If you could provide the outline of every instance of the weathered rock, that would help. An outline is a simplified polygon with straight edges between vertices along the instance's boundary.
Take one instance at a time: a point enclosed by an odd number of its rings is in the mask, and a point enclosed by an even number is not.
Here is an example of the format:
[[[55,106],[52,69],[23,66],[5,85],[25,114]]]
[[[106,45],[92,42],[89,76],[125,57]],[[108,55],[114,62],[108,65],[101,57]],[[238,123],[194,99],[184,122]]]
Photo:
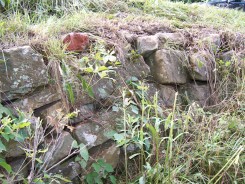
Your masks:
[[[145,57],[147,57],[158,49],[158,37],[156,36],[142,36],[137,39],[137,49],[139,53],[140,54]]]
[[[186,67],[187,61],[187,57],[186,57],[184,52],[179,51],[167,50],[162,49],[157,51],[148,58],[147,63],[150,67],[151,71],[151,73],[156,81],[162,84],[183,84],[187,82],[187,76],[188,78]]]
[[[115,129],[116,123],[117,123],[117,119],[121,117],[121,112],[104,112],[100,115],[98,115],[91,120],[86,123],[76,126],[74,132],[73,130],[73,135],[76,140],[80,143],[87,145],[87,148],[91,148],[91,147],[99,145],[109,140],[110,138],[105,134],[108,132]]]
[[[176,92],[174,87],[165,85],[158,85],[159,90],[160,88],[159,92],[159,96],[163,101],[164,105],[167,107],[172,107],[174,104],[175,98],[175,94]]]
[[[106,78],[100,79],[102,78],[96,77],[94,76],[92,79],[87,76],[83,78],[86,80],[86,81],[90,86],[93,92],[93,96],[89,95],[89,94],[88,90],[81,89],[77,91],[76,92],[75,98],[76,100],[76,104],[80,105],[84,105],[94,103],[96,102],[99,103],[102,101],[104,101],[110,98],[111,95],[115,89],[113,80]]]
[[[72,118],[70,121],[70,123],[74,125],[83,121],[94,116],[95,114],[95,105],[93,104],[85,104],[87,105],[82,105],[79,107],[76,108],[79,110],[77,117]]]
[[[29,167],[27,161],[25,157],[18,157],[20,158],[15,158],[7,164],[9,164],[11,166],[12,170],[16,175],[15,181],[20,181],[24,179],[25,178],[27,178],[29,171]]]
[[[190,76],[191,76],[193,80],[206,81],[211,80],[212,76],[211,75],[212,70],[213,72],[213,68],[215,60],[212,56],[212,55],[207,52],[203,51],[199,51],[199,52],[191,54],[189,58],[189,60],[191,68],[189,69],[190,71]]]
[[[64,131],[60,134],[59,134],[58,138],[54,140],[51,140],[51,145],[49,149],[46,153],[43,161],[47,163],[48,163],[49,166],[51,166],[56,163],[60,161],[71,153],[72,149],[72,144],[74,140],[70,134],[71,133],[65,132]]]
[[[82,143],[86,145],[87,145],[88,148],[99,145],[108,140],[108,138],[104,135],[106,131],[104,129],[100,124],[97,124],[93,122],[90,122],[86,123],[76,126],[73,134],[76,139],[79,142],[77,143]]]
[[[146,85],[148,89],[147,88],[146,94],[147,92],[147,98],[153,103],[154,98],[154,94],[155,96],[157,92],[158,93],[158,97],[157,101],[159,106],[172,107],[174,103],[175,98],[175,94],[176,92],[174,87],[166,85],[157,84],[151,83],[147,83]]]
[[[56,174],[60,174],[64,177],[70,180],[72,180],[73,184],[76,180],[78,184],[82,182],[76,179],[81,174],[85,174],[90,172],[91,170],[91,166],[96,160],[100,159],[104,159],[105,162],[109,164],[114,168],[115,168],[119,160],[120,149],[119,149],[113,141],[107,141],[101,145],[93,147],[89,151],[90,158],[87,163],[87,166],[85,170],[83,169],[82,168],[78,162],[76,162],[74,157],[67,160],[50,171],[49,173]],[[61,183],[65,183],[62,180]]]
[[[211,94],[210,93],[209,85],[205,84],[197,85],[199,84],[197,84],[190,83],[186,85],[181,87],[181,90],[183,101],[187,101],[189,103],[195,102],[201,106],[202,107],[209,105],[210,104],[209,100],[210,102],[209,98]]]
[[[143,79],[150,75],[150,70],[149,66],[145,63],[144,58],[142,56],[138,56],[140,57],[138,58],[133,62],[131,62],[125,63],[125,67],[127,71],[129,76],[133,76],[138,78],[139,79]]]
[[[235,68],[240,67],[241,69],[245,69],[245,52],[242,52],[238,53],[233,50],[226,52],[221,55],[220,58],[221,60],[225,62],[229,62],[230,61],[233,66],[237,67]]]
[[[94,83],[93,88],[94,95],[96,100],[99,101],[103,100],[108,99],[113,92],[114,91],[114,87],[113,80],[105,78],[101,79],[97,79],[99,78],[95,79],[94,80],[95,85]]]
[[[219,34],[209,34],[205,36],[204,36],[201,41],[202,42],[198,41],[198,42],[206,47],[210,49],[210,51],[216,52],[219,48],[221,45],[221,39]]]
[[[83,170],[82,169],[79,163],[77,161],[76,163],[74,158],[71,158],[67,160],[63,163],[59,165],[50,171],[49,173],[56,174],[58,174],[63,175],[61,176],[70,180],[72,180],[82,173]]]
[[[135,34],[131,33],[127,30],[122,30],[118,31],[118,34],[120,38],[125,39],[128,43],[133,44],[136,42],[138,36]]]
[[[120,149],[113,141],[109,141],[101,145],[91,148],[89,151],[90,154],[94,161],[95,160],[100,159],[104,159],[105,162],[109,164],[114,168],[116,167],[119,161]]]
[[[2,140],[3,143],[6,147],[6,152],[4,152],[4,155],[6,158],[11,157],[17,157],[25,155],[25,153],[23,149],[21,148],[25,148],[24,144],[22,142],[14,141],[16,140],[11,140],[7,142],[6,140]]]
[[[0,52],[0,81],[1,101],[7,100],[11,100],[16,98],[20,98],[21,96],[31,92],[35,87],[46,85],[48,82],[48,77],[47,68],[44,63],[41,55],[37,53],[29,46],[23,46],[21,47],[17,47],[9,49],[5,49]]]
[[[179,49],[184,48],[186,43],[186,40],[183,34],[179,33],[157,33],[156,36],[157,36],[159,40],[158,45],[158,47],[159,51],[161,49],[169,49],[167,48]]]
[[[83,51],[89,44],[89,38],[87,34],[83,33],[82,33],[73,32],[68,34],[64,37],[63,42],[63,43],[67,45],[66,50],[69,51]]]
[[[11,107],[17,110],[17,109],[21,111],[30,112],[34,111],[34,110],[43,106],[59,100],[61,99],[60,95],[59,94],[55,89],[56,88],[48,87],[40,87],[40,89],[31,95],[20,100],[11,103],[10,106]]]
[[[63,129],[64,125],[67,125],[68,123],[68,119],[66,118],[65,117],[66,114],[63,103],[60,101],[56,102],[58,103],[52,104],[52,105],[45,108],[42,108],[35,112],[35,115],[39,117],[43,120],[43,124],[46,126],[47,125],[56,128],[56,130]]]

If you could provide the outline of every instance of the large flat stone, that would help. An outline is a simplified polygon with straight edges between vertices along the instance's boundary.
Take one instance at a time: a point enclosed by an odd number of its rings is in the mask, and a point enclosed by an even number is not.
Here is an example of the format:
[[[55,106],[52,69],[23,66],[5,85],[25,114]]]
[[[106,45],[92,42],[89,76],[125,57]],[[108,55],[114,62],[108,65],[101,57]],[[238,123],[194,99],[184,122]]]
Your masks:
[[[55,87],[40,87],[40,89],[29,96],[27,96],[23,98],[18,101],[13,102],[8,106],[15,109],[16,111],[17,109],[19,110],[27,112],[31,112],[41,107],[49,104],[53,102],[57,101],[61,99],[60,94],[56,91]]]
[[[48,83],[48,75],[47,68],[44,63],[41,55],[37,53],[29,46],[23,46],[21,47],[17,47],[9,49],[5,49],[0,52],[0,87],[1,101],[7,100],[11,100],[16,98],[20,98],[21,96],[26,94],[32,92],[36,87],[44,85]]]
[[[150,66],[151,72],[151,73],[156,81],[161,84],[183,84],[187,82],[187,78],[188,78],[186,66],[187,62],[187,58],[185,54],[186,53],[181,51],[167,50],[163,49],[157,51],[153,54],[151,56],[147,61],[148,65]]]

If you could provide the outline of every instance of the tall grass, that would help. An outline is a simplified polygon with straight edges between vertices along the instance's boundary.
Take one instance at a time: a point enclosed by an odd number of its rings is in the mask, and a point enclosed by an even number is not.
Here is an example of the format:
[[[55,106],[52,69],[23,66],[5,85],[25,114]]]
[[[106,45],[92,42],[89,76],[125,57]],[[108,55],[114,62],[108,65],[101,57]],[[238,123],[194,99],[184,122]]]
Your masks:
[[[130,112],[134,102],[127,100],[127,109],[124,104],[124,124],[125,150],[132,143],[140,148],[133,153],[124,153],[129,159],[125,167],[131,165],[130,168],[126,168],[127,176],[132,183],[187,183],[244,183],[244,166],[245,162],[244,147],[245,138],[244,112],[240,114],[226,112],[212,113],[206,111],[194,104],[189,107],[188,111],[184,111],[174,106],[172,112],[166,118],[159,112],[154,111],[153,104],[144,100],[141,108],[145,109],[138,115]],[[139,168],[137,172],[134,169]]]

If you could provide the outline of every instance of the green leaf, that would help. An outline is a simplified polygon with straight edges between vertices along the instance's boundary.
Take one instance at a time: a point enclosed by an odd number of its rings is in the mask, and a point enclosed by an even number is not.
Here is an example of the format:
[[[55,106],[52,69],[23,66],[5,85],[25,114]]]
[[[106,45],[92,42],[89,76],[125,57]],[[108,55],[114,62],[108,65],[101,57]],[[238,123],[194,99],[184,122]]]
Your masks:
[[[76,140],[75,139],[72,143],[72,148],[79,148],[78,144]]]
[[[104,162],[103,166],[105,170],[109,173],[113,172],[114,170],[112,166],[113,165],[107,164],[109,163]]]
[[[116,178],[112,175],[109,176],[109,177],[112,184],[116,184]]]
[[[85,68],[84,71],[88,73],[93,73],[94,70],[91,68]]]
[[[145,177],[143,175],[141,178],[140,176],[139,183],[140,184],[145,184]]]
[[[172,117],[172,113],[170,113],[167,118],[165,122],[164,128],[166,132],[167,128],[168,129],[171,122]]]
[[[2,151],[6,151],[6,147],[5,146],[0,139],[0,154]]]
[[[79,163],[83,169],[86,169],[87,163],[85,160],[80,160]]]
[[[133,113],[138,114],[139,114],[139,108],[137,106],[133,105],[130,106]]]
[[[108,70],[109,69],[105,66],[100,66],[98,69],[99,72]]]
[[[73,182],[65,178],[58,174],[55,175],[54,176],[54,177],[59,179],[63,181],[68,183]]]
[[[66,83],[65,88],[68,94],[69,101],[73,104],[74,104],[75,100],[75,96],[73,91],[72,86],[70,83]]]
[[[231,63],[232,62],[228,61],[226,62],[225,63],[226,68],[227,67],[231,65]]]
[[[42,164],[44,162],[40,159],[38,158],[35,159],[38,163]]]
[[[12,171],[12,169],[10,165],[6,163],[6,161],[4,159],[0,158],[0,166],[4,168],[8,173],[11,173]]]
[[[94,96],[93,90],[91,86],[88,86],[87,91],[89,96],[93,98]]]
[[[31,123],[29,122],[22,122],[18,124],[13,124],[13,129],[15,130],[24,128],[30,126]]]
[[[114,134],[118,133],[117,132],[113,130],[109,130],[111,131],[106,131],[104,134],[104,136],[110,139],[113,138]]]
[[[87,162],[89,158],[89,154],[87,149],[86,146],[86,144],[85,146],[82,142],[79,146],[80,148],[80,154],[83,159]]]
[[[102,168],[100,164],[98,163],[93,163],[92,166],[94,169],[96,173],[100,173],[100,172]]]
[[[124,139],[124,135],[122,134],[115,133],[114,135],[114,139],[119,142],[123,140]]]
[[[85,178],[87,183],[90,184],[95,184],[96,178],[100,177],[99,176],[99,174],[95,172],[92,172],[88,174],[88,176],[87,174]]]
[[[2,119],[4,114],[11,117],[12,118],[14,118],[11,111],[7,108],[5,107],[0,103],[0,119]]]
[[[89,96],[93,98],[94,96],[93,89],[92,88],[81,75],[79,75],[77,76],[80,81],[82,82],[82,86],[84,90],[88,93]]]

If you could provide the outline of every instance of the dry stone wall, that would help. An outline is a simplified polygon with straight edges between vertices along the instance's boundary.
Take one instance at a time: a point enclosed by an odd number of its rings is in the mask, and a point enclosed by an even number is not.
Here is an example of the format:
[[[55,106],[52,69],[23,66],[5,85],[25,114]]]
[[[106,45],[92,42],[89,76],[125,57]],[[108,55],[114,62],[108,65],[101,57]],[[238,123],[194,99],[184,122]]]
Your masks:
[[[59,123],[63,125],[69,125],[70,128],[63,129],[40,141],[44,144],[50,144],[50,149],[44,154],[43,161],[47,161],[46,167],[49,172],[60,173],[67,177],[75,182],[78,175],[83,172],[80,165],[75,161],[74,157],[66,157],[71,153],[74,140],[87,146],[93,158],[103,157],[116,168],[119,158],[120,150],[110,138],[106,136],[106,133],[112,130],[116,130],[116,125],[122,117],[121,111],[113,111],[110,107],[117,102],[120,96],[120,89],[124,85],[126,80],[131,77],[136,77],[140,80],[144,80],[147,87],[148,87],[147,96],[152,101],[155,93],[158,92],[159,96],[158,102],[160,107],[171,108],[174,102],[175,94],[177,90],[182,98],[178,103],[182,103],[187,98],[189,103],[195,102],[204,107],[210,104],[210,101],[212,92],[209,86],[209,82],[214,80],[215,70],[215,59],[214,54],[221,46],[221,38],[219,34],[210,34],[205,36],[199,40],[193,41],[196,43],[201,42],[204,49],[194,50],[189,49],[190,42],[182,33],[158,33],[154,35],[134,35],[126,31],[121,31],[119,35],[123,45],[130,45],[129,50],[134,48],[139,54],[134,61],[127,57],[122,64],[116,71],[116,75],[111,76],[115,80],[106,79],[98,80],[95,75],[93,78],[86,76],[93,84],[94,98],[92,98],[82,90],[76,94],[76,107],[79,111],[78,116],[71,120],[64,119],[66,113],[61,99],[61,95],[50,79],[48,68],[43,61],[42,55],[29,46],[24,46],[1,50],[0,55],[0,96],[1,103],[10,108],[17,114],[17,110],[33,113],[29,120],[34,123],[39,121],[32,116],[41,117],[43,125],[43,133],[50,133],[51,129],[45,129],[46,125],[51,125],[55,127]],[[26,161],[22,143],[15,141],[7,142],[7,150],[4,156],[10,164],[14,166],[13,170],[17,170]],[[221,59],[226,60],[232,60],[235,56],[241,68],[244,68],[244,54],[237,55],[231,50],[221,55]],[[30,164],[26,164],[25,168],[21,172],[25,178],[30,174]],[[126,46],[122,50],[126,53],[128,53]],[[51,167],[57,164],[57,167]]]

